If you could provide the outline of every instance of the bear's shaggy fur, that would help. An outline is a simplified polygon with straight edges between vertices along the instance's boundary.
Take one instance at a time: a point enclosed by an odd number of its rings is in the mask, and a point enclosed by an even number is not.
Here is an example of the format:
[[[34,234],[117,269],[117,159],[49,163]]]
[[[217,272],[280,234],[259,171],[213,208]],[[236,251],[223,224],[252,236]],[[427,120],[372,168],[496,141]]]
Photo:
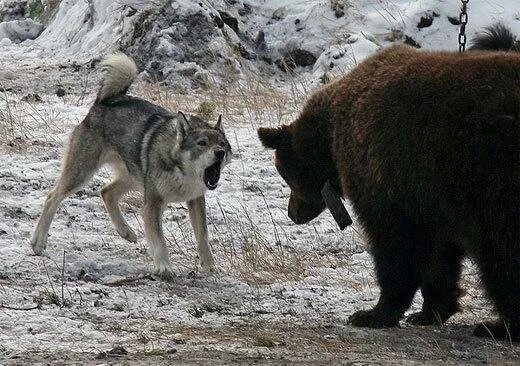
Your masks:
[[[379,301],[373,309],[355,313],[349,320],[354,326],[387,327],[396,326],[410,305],[416,291],[420,289],[424,299],[422,311],[407,318],[413,324],[442,323],[458,310],[459,280],[462,257],[469,255],[479,266],[483,283],[502,320],[496,323],[480,325],[474,333],[478,335],[520,341],[520,53],[475,51],[463,54],[419,51],[407,46],[392,46],[368,58],[347,75],[323,88],[312,96],[299,117],[291,125],[259,129],[259,136],[264,146],[275,149],[275,166],[291,188],[288,213],[295,223],[304,223],[319,215],[325,207],[320,191],[327,180],[351,201],[371,245],[381,292]]]

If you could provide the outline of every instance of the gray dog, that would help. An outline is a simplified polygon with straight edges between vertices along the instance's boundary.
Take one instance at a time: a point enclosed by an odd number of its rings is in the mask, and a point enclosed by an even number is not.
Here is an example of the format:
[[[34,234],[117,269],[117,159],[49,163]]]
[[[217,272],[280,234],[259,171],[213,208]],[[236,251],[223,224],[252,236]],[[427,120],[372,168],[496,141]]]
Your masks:
[[[137,68],[133,60],[123,54],[115,54],[106,58],[100,65],[106,70],[106,76],[98,93],[96,101],[83,121],[72,132],[59,180],[46,199],[41,216],[31,240],[31,245],[36,255],[41,255],[45,251],[49,227],[61,201],[80,189],[96,172],[102,165],[109,164],[113,169],[116,178],[102,189],[101,194],[107,211],[119,235],[130,242],[137,242],[137,237],[122,215],[118,202],[122,195],[131,190],[140,190],[144,196],[143,214],[145,233],[157,275],[167,278],[173,276],[161,223],[162,213],[168,202],[186,201],[203,270],[213,271],[214,261],[208,241],[204,192],[216,189],[222,168],[230,161],[231,148],[223,130],[220,115],[215,127],[194,116],[187,117],[181,112],[174,114],[145,100],[125,95],[137,74]]]

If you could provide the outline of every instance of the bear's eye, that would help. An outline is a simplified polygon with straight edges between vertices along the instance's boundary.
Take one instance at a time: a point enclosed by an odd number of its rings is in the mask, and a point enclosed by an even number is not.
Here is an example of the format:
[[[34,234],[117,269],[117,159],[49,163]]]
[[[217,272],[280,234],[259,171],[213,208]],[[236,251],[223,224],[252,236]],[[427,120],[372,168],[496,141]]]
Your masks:
[[[204,140],[200,140],[196,143],[200,146],[207,146],[207,142]]]

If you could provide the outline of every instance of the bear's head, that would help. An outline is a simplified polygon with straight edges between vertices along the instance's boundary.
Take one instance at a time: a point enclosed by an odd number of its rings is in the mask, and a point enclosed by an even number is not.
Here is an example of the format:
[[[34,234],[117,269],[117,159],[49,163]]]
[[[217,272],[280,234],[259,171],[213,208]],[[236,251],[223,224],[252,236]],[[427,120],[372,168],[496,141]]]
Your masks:
[[[275,128],[259,128],[258,133],[259,139],[265,147],[275,150],[275,165],[279,173],[289,186],[291,191],[288,208],[288,215],[295,224],[303,224],[308,222],[315,218],[325,209],[326,205],[320,192],[327,179],[327,175],[319,171],[309,163],[309,155],[314,152],[306,150],[300,152],[295,149],[294,135],[292,126],[282,126]]]

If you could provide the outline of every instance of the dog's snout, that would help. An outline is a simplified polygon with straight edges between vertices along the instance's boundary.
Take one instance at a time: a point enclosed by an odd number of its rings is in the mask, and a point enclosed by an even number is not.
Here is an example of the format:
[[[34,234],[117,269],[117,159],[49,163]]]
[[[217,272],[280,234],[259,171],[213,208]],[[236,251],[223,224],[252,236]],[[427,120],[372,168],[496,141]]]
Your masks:
[[[215,151],[215,155],[218,160],[223,160],[225,156],[225,151],[221,149]]]

